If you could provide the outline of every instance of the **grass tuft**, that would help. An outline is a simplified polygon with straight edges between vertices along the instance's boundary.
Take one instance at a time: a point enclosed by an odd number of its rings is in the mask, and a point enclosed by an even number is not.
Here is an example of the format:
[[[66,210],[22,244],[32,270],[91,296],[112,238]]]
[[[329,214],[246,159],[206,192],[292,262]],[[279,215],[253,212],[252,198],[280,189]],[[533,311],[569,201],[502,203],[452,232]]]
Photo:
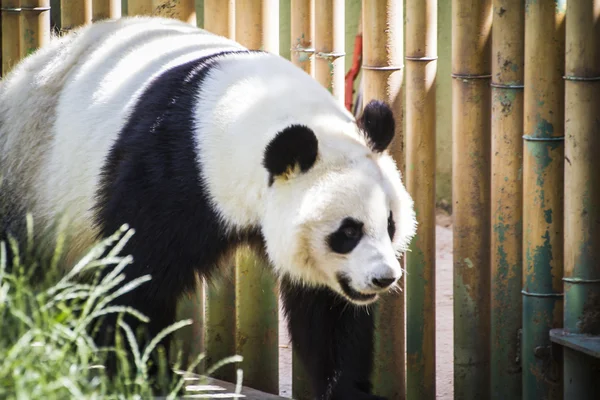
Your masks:
[[[45,270],[35,263],[27,264],[28,257],[20,257],[16,241],[10,237],[8,242],[0,241],[0,361],[0,399],[137,399],[154,397],[153,386],[147,375],[151,355],[163,349],[155,347],[163,338],[192,323],[190,319],[179,321],[163,330],[143,350],[139,347],[132,329],[122,318],[126,313],[145,322],[149,318],[132,308],[112,305],[111,301],[143,285],[151,279],[148,274],[122,285],[125,270],[132,260],[130,256],[119,255],[128,239],[135,233],[124,225],[118,232],[97,244],[66,275],[57,265],[64,242],[59,238],[50,266]],[[98,348],[89,334],[99,319],[109,314],[119,314],[115,348]],[[175,398],[185,383],[184,373],[191,374],[205,357],[201,354],[169,384],[171,392],[167,398]],[[110,380],[105,372],[104,361],[110,352],[116,353],[118,375]],[[241,357],[235,356],[221,361],[207,370],[207,376],[226,363],[241,361]],[[28,238],[25,248],[28,252],[33,250],[32,221],[27,218]],[[7,270],[7,245],[12,249],[13,256],[11,271]],[[133,349],[133,366],[126,356],[127,347]],[[112,266],[112,271],[100,279],[101,269]],[[164,373],[168,367],[163,357],[158,369]],[[242,373],[238,371],[239,382],[236,387],[236,394],[240,394]],[[176,361],[175,369],[181,368]]]

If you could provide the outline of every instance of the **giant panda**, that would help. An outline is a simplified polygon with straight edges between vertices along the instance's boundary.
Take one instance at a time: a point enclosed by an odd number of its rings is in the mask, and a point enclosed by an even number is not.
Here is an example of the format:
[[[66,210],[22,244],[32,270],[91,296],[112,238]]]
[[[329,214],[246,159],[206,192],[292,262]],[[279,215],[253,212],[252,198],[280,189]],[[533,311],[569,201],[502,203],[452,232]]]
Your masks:
[[[131,17],[91,24],[57,38],[18,64],[0,83],[0,174],[3,178],[2,237],[25,238],[25,213],[32,215],[42,248],[55,242],[58,229],[50,229],[60,217],[70,241],[64,262],[72,266],[95,242],[127,224],[136,231],[122,252],[133,256],[133,264],[126,268],[127,281],[148,273],[153,279],[118,301],[145,313],[151,320],[144,326],[150,337],[175,320],[176,300],[194,288],[196,273],[208,280],[219,274],[221,262],[238,245],[250,243],[266,257],[280,281],[280,289],[291,340],[311,380],[315,396],[320,399],[382,399],[372,394],[369,377],[373,360],[373,317],[368,308],[381,294],[394,289],[403,272],[397,259],[405,252],[417,228],[412,200],[403,185],[401,175],[388,151],[396,126],[390,106],[378,100],[368,103],[359,119],[354,117],[317,81],[285,59],[264,51],[249,51],[238,43],[175,20],[153,17]]]

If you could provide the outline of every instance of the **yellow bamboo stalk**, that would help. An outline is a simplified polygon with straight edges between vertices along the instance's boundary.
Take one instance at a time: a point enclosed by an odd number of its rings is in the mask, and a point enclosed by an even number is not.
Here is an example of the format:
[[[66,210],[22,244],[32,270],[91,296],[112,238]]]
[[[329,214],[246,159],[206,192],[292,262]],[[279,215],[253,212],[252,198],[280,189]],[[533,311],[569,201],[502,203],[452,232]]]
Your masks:
[[[270,393],[279,394],[278,359],[278,317],[279,313],[277,284],[269,266],[263,264],[249,250],[240,250],[236,258],[236,343],[237,353],[243,356],[241,367],[244,371],[244,381],[246,385]],[[235,34],[237,42],[252,50],[260,49],[278,54],[279,41],[278,28],[279,4],[278,0],[236,0],[235,21]]]
[[[128,10],[128,15],[151,15],[177,19],[191,24],[196,26],[196,21],[195,0],[128,0],[127,8]]]
[[[61,24],[61,30],[67,31],[92,22],[92,0],[60,0]]]
[[[96,21],[104,19],[117,19],[121,17],[121,0],[92,0],[92,21]]]
[[[220,281],[205,284],[206,302],[205,318],[206,360],[206,365],[209,366],[236,353],[235,330],[236,316],[235,299],[236,301],[234,268],[227,268],[227,274]],[[204,0],[204,29],[219,35],[235,39],[235,0]],[[236,375],[236,365],[228,364],[219,369],[214,373],[213,377],[235,383]],[[235,260],[227,260],[232,262]]]
[[[564,327],[563,338],[574,340],[600,334],[598,327],[598,300],[600,296],[600,206],[600,158],[598,154],[600,147],[600,124],[598,119],[600,112],[600,0],[583,0],[567,2],[565,71],[565,175],[564,300]],[[594,399],[598,397],[598,373],[600,361],[585,354],[578,349],[563,346],[564,399]]]
[[[235,39],[235,0],[204,0],[204,29],[219,35]]]
[[[495,400],[510,399],[521,399],[520,335],[522,307],[522,164],[524,44],[524,2],[520,0],[493,0],[494,7],[492,45],[493,62],[492,67],[492,143],[491,240],[491,292],[491,398]]]
[[[291,61],[310,75],[314,76],[315,72],[313,38],[315,34],[314,19],[315,0],[291,0]],[[308,375],[294,349],[292,345],[292,395],[294,399],[303,400],[311,398],[311,385]]]
[[[128,0],[127,7],[127,11],[129,16],[142,15],[152,15],[154,10],[154,6],[155,0]]]
[[[458,399],[484,399],[490,396],[489,358],[490,354],[490,121],[491,35],[492,9],[491,0],[453,0],[452,5],[452,121],[453,143],[453,228],[454,278],[454,396]]]
[[[392,154],[400,170],[404,173],[405,158],[404,153],[402,84],[403,76],[403,1],[391,0],[383,0],[377,1],[363,0],[362,6],[363,54],[363,64],[364,106],[372,99],[385,100],[392,106],[396,121],[395,137],[391,145]],[[382,297],[375,305],[375,329],[373,377],[374,393],[393,399],[405,399],[405,353],[404,292],[399,293],[390,293]],[[317,19],[321,18],[317,13]]]
[[[407,399],[436,399],[435,354],[435,229],[436,107],[435,83],[437,68],[437,0],[407,0],[406,7],[406,139],[407,189],[413,198],[419,222],[416,237],[411,246],[411,251],[407,253],[407,271],[406,284],[407,336],[406,340],[407,354]]]
[[[345,74],[344,67],[345,46],[344,42],[345,38],[344,24],[345,0],[315,0],[315,34],[314,38],[315,48],[315,77],[323,86],[327,88],[342,105],[344,104],[344,78]]]
[[[296,65],[312,76],[314,76],[314,50],[313,46],[314,28],[313,20],[314,0],[291,0],[291,60]]]
[[[20,36],[22,22],[20,9],[21,5],[20,0],[1,0],[2,44],[1,48],[2,54],[2,76],[6,76],[13,66],[17,64],[21,58],[21,34]]]
[[[22,35],[21,44],[22,56],[25,57],[49,42],[50,38],[50,0],[21,0],[22,18]]]

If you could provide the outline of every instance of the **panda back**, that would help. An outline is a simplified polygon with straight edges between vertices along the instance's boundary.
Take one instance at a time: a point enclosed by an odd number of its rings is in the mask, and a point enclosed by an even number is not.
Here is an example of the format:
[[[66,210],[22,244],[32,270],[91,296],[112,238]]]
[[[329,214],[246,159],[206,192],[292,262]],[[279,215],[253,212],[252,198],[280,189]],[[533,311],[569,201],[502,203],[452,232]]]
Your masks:
[[[42,230],[66,212],[71,218],[72,230],[81,242],[73,251],[79,251],[88,246],[95,235],[93,210],[102,168],[111,147],[115,142],[134,108],[150,83],[163,72],[196,59],[229,50],[244,50],[239,44],[175,20],[144,17],[136,17],[97,23],[81,28],[62,38],[53,38],[50,44],[24,60],[3,80],[0,93],[0,175],[10,178],[3,187],[3,229],[18,231],[17,221],[23,221],[26,212],[31,212],[36,226]]]

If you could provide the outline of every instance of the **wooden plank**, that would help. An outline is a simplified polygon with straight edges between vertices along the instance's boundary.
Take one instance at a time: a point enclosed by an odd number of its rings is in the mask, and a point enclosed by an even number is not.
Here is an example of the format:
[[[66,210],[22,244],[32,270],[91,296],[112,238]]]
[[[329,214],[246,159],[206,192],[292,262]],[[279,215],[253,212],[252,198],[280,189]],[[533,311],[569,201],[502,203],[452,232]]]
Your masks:
[[[240,394],[235,394],[236,386],[234,383],[224,381],[191,373],[185,374],[186,384],[186,390],[184,395],[177,398],[180,399],[213,398],[209,396],[219,394],[218,398],[229,399],[262,400],[289,400],[289,398],[279,396],[243,386]],[[176,371],[177,374],[182,374],[182,371]],[[164,398],[162,397],[155,397],[156,400]]]

